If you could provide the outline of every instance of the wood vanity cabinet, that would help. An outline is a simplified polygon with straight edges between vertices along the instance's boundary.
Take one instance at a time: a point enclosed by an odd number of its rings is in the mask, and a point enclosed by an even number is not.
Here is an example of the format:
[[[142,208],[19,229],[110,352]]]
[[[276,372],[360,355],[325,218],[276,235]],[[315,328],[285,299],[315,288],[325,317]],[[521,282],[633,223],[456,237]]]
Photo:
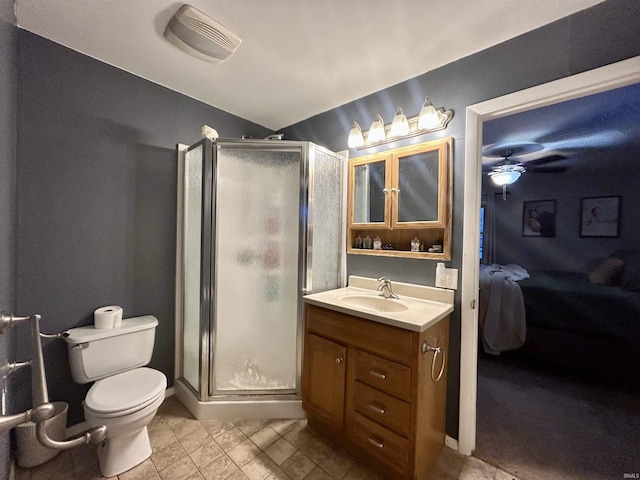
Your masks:
[[[422,333],[395,327],[307,304],[306,308],[304,350],[302,377],[302,406],[307,412],[309,425],[376,468],[388,478],[401,479],[425,479],[439,455],[444,444],[445,433],[446,365],[440,381],[432,381],[432,368],[433,352],[422,353],[422,344],[426,341],[430,346],[442,348],[443,352],[435,361],[435,377],[439,374],[442,360],[448,349],[448,316]]]

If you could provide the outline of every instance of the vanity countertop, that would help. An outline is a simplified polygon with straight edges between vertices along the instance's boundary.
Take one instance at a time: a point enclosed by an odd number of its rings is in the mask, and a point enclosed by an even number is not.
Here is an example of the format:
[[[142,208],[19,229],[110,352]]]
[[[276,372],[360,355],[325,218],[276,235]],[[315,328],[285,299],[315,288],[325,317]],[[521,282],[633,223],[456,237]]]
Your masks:
[[[446,289],[396,282],[391,282],[394,293],[398,295],[398,299],[386,299],[378,295],[377,289],[379,282],[375,279],[363,277],[350,276],[347,287],[307,295],[303,297],[306,303],[385,324],[417,332],[425,331],[453,311],[454,292]]]

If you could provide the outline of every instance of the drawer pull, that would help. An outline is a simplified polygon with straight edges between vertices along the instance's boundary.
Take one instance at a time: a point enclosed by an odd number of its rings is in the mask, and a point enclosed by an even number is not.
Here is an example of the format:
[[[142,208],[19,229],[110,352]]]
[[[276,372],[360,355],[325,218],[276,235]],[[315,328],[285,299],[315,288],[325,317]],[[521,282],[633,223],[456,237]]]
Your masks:
[[[372,444],[378,448],[382,449],[384,446],[385,445],[381,442],[370,436],[369,438],[368,436],[368,441]]]
[[[335,360],[336,363],[338,364],[342,363],[343,359],[342,357],[337,357]]]
[[[385,408],[381,407],[378,406],[372,403],[370,405],[369,403],[369,408],[377,413],[382,414],[386,413],[385,412]]]
[[[386,379],[386,374],[378,372],[374,370],[371,370],[370,373],[373,376],[380,379]]]

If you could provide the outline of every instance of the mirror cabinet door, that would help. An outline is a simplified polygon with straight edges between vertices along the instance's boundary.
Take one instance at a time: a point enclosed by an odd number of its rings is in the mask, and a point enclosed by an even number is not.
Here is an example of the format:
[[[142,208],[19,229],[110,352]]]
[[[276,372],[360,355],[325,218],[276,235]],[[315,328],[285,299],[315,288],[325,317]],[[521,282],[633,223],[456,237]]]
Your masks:
[[[352,223],[356,224],[377,223],[385,223],[386,185],[386,174],[387,176],[386,159],[374,162],[355,165],[352,172],[353,178],[353,216]]]
[[[409,223],[440,222],[439,213],[439,199],[440,159],[438,150],[422,152],[398,158],[397,197],[397,223]]]

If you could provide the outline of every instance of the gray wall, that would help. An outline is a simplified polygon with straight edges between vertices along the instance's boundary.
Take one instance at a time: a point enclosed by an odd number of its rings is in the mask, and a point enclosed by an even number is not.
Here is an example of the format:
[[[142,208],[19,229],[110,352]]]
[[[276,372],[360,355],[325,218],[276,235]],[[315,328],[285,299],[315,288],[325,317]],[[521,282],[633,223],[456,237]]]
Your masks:
[[[115,304],[123,306],[125,317],[152,314],[159,319],[154,353],[150,366],[165,373],[171,386],[174,373],[174,292],[176,217],[176,144],[198,142],[202,124],[214,126],[222,136],[239,137],[244,134],[262,137],[273,132],[90,58],[20,29],[19,89],[17,165],[18,211],[16,308],[23,312],[36,312],[42,315],[41,330],[51,333],[92,323],[94,309],[104,305]],[[83,420],[81,402],[88,388],[74,383],[70,375],[65,344],[60,339],[43,342],[50,398],[70,402],[69,424]],[[17,386],[18,404],[23,407],[30,406],[29,376],[27,371]],[[27,338],[24,334],[18,341],[18,356],[29,356]]]
[[[640,236],[640,212],[637,207],[640,201],[637,177],[626,170],[618,168],[614,159],[603,160],[603,169],[581,172],[571,168],[559,174],[526,173],[517,182],[510,186],[506,201],[502,200],[502,191],[484,177],[483,192],[492,195],[499,193],[495,203],[496,221],[496,262],[501,264],[516,263],[528,269],[569,271],[588,273],[601,260],[617,250],[637,250]],[[580,207],[582,197],[622,196],[619,237],[580,237]],[[522,237],[523,202],[556,199],[556,234],[554,238]],[[640,157],[639,146],[632,158]]]
[[[17,30],[13,16],[13,1],[0,0],[0,73],[0,147],[0,311],[11,313],[14,308],[14,278],[16,218],[15,211],[16,154],[17,94]],[[12,349],[14,332],[9,330],[0,335],[0,366],[14,360]],[[0,436],[0,478],[4,479],[9,478],[9,433]],[[9,394],[7,400],[10,411],[13,398]]]
[[[385,149],[433,139],[442,136],[452,136],[454,140],[453,174],[454,178],[453,227],[453,257],[448,267],[460,268],[463,231],[463,220],[465,107],[476,103],[628,58],[640,54],[640,10],[635,0],[610,0],[591,8],[389,88],[303,121],[283,130],[287,138],[309,140],[337,151],[345,148],[351,121],[356,121],[366,129],[377,112],[389,123],[398,105],[403,107],[406,114],[412,116],[418,113],[424,97],[428,95],[436,106],[454,110],[455,117],[443,133],[425,135],[414,139],[387,145]],[[395,280],[430,285],[434,285],[435,261],[359,256],[348,257],[348,274],[376,277],[384,274]],[[447,405],[447,433],[456,439],[458,435],[460,322],[458,293],[450,330],[449,373]],[[351,157],[372,153],[373,148],[361,152],[350,150]],[[452,32],[450,41],[455,42],[457,36],[465,32]],[[377,66],[371,65],[373,75]]]

